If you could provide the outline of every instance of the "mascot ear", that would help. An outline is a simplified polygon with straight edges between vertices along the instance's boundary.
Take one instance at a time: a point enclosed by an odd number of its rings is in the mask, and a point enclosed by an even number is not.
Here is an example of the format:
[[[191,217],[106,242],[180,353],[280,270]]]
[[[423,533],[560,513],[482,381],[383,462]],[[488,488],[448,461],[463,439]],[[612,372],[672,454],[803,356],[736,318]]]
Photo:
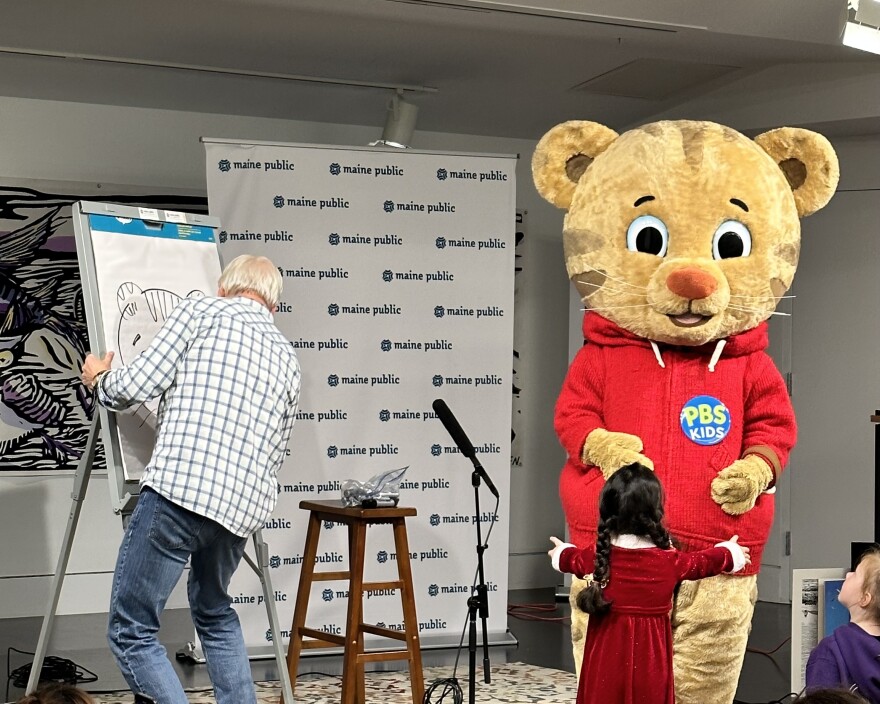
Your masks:
[[[601,124],[588,121],[570,121],[555,126],[542,137],[537,146],[532,161],[532,172],[535,185],[541,196],[559,208],[568,209],[571,203],[577,183],[580,178],[596,157],[604,151],[618,136],[616,132]]]
[[[805,217],[821,209],[829,202],[835,191],[839,180],[839,167],[837,157],[830,142],[822,135],[806,129],[785,127],[772,130],[759,135],[755,138],[755,142],[774,159],[783,172],[792,189],[799,217]]]

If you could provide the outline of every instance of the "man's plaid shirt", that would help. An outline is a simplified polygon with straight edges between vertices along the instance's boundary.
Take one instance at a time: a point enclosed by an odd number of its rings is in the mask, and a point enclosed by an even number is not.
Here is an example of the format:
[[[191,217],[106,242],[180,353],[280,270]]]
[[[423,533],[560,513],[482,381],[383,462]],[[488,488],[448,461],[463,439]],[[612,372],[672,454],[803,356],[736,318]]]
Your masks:
[[[184,300],[177,305],[149,347],[129,365],[102,375],[98,388],[98,402],[111,410],[121,410],[161,395],[156,446],[140,481],[174,503],[217,522],[243,538],[258,530],[274,509],[278,492],[277,474],[284,458],[295,416],[300,388],[300,369],[294,349],[273,323],[271,313],[262,305],[245,297],[207,298]]]

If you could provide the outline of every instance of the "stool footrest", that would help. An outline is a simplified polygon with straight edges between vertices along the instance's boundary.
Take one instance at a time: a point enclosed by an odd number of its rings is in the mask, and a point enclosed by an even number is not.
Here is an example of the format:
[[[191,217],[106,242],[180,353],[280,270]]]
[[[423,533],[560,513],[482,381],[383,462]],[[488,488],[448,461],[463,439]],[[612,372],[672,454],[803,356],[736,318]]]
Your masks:
[[[325,581],[350,580],[350,571],[334,571],[332,572],[314,572],[312,576],[312,581]]]
[[[302,641],[302,647],[306,648],[313,647],[327,647],[323,644],[332,645],[345,645],[345,640],[344,636],[331,634],[315,629],[304,627],[299,628],[300,635],[314,639],[313,641]]]
[[[400,650],[396,651],[388,651],[365,653],[358,653],[356,659],[358,663],[399,660],[412,660],[412,654],[407,650]]]
[[[394,580],[396,581],[378,582],[364,582],[362,585],[362,591],[375,590],[398,590],[402,588],[404,584],[402,580]]]
[[[407,637],[405,632],[386,628],[368,624],[360,624],[360,631],[396,640],[406,641]]]

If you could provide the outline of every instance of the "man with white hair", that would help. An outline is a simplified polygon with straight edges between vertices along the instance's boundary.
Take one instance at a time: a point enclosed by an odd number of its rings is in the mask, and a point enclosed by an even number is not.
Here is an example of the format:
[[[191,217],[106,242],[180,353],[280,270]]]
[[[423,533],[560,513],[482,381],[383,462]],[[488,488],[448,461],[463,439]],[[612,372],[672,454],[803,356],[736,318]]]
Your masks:
[[[98,403],[115,412],[160,396],[157,441],[141,481],[141,493],[122,542],[113,579],[108,634],[111,649],[132,691],[147,695],[161,704],[187,704],[187,697],[157,636],[163,607],[189,559],[188,597],[194,624],[202,644],[218,704],[256,704],[255,690],[240,624],[228,593],[228,584],[241,559],[248,537],[262,525],[275,508],[278,489],[277,478],[295,418],[300,386],[300,368],[293,347],[272,322],[282,289],[280,273],[268,258],[245,255],[234,259],[223,271],[218,284],[218,297],[187,299],[177,305],[148,348],[129,365],[111,371],[112,351],[100,359],[88,354],[82,369],[82,382],[96,391]]]

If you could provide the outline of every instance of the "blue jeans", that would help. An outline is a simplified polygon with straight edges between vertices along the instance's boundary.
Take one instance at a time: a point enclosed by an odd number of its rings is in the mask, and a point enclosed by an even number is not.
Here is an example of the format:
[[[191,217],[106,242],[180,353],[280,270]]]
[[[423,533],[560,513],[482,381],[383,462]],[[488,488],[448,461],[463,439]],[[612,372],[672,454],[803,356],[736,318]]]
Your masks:
[[[217,704],[256,704],[255,689],[240,624],[227,591],[230,580],[242,557],[247,539],[236,536],[215,522],[172,503],[146,486],[142,491],[121,545],[113,580],[108,631],[110,647],[131,690],[151,696],[158,704],[187,704],[186,695],[158,637],[161,613],[187,562],[192,561],[188,582],[188,594],[192,617],[204,651],[209,675],[214,687]]]

